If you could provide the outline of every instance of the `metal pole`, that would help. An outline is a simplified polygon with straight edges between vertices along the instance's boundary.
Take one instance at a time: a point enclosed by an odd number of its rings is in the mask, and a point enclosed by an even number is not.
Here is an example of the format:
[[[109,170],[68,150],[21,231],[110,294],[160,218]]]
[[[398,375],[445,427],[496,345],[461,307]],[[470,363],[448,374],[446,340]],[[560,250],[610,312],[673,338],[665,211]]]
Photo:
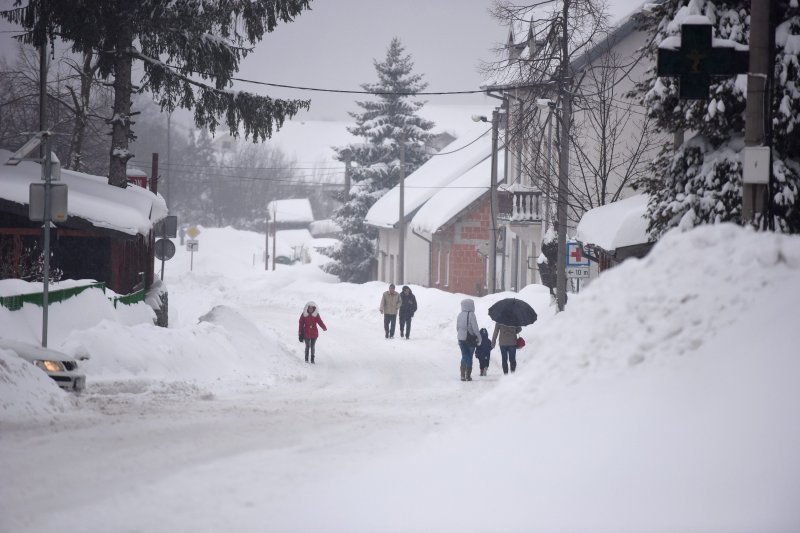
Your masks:
[[[167,128],[167,167],[165,172],[166,174],[166,193],[165,202],[167,206],[167,210],[169,214],[171,199],[171,189],[170,185],[171,179],[170,173],[171,157],[171,120],[172,112],[168,113]]]
[[[277,204],[274,204],[273,209],[273,218],[272,222],[273,232],[273,240],[272,245],[273,249],[272,258],[272,270],[275,271],[276,267],[276,262],[275,264],[276,256],[276,242],[277,228],[276,224],[277,220]]]
[[[553,116],[555,111],[551,106],[548,118],[548,136],[547,167],[547,176],[545,185],[546,191],[544,226],[545,232],[549,231],[550,223],[551,201],[551,184],[553,164],[552,157],[552,128]]]
[[[400,140],[400,178],[399,222],[399,242],[398,265],[398,283],[403,284],[405,280],[404,273],[405,236],[404,196],[405,162],[405,136],[403,133]]]
[[[561,21],[561,59],[559,89],[559,95],[561,102],[561,113],[560,142],[558,194],[557,204],[558,240],[557,273],[557,303],[558,311],[563,311],[566,303],[566,290],[567,286],[566,271],[566,262],[567,204],[569,157],[569,141],[571,110],[571,97],[569,90],[567,77],[569,73],[568,19],[570,4],[569,0],[564,0]]]
[[[267,212],[265,216],[265,250],[264,254],[265,256],[264,260],[265,264],[265,271],[269,271],[269,228],[270,230],[269,221],[269,210],[267,207]]]
[[[47,81],[47,45],[46,32],[42,32],[42,40],[39,44],[40,63],[39,67],[40,83],[39,122],[39,130],[43,134],[40,153],[43,167],[43,176],[45,181],[44,196],[43,241],[44,252],[43,271],[43,301],[42,334],[41,345],[47,348],[48,326],[50,258],[51,190],[51,164],[49,140],[49,136],[46,132],[47,126],[46,121]],[[42,1],[41,10],[42,27],[46,27],[46,2]]]
[[[497,173],[499,113],[499,108],[494,108],[492,115],[491,181],[490,184],[490,205],[491,227],[489,259],[489,294],[496,293],[497,261]]]
[[[747,87],[747,102],[745,114],[745,147],[768,146],[765,128],[765,109],[768,104],[766,97],[768,93],[768,77],[770,73],[770,45],[771,41],[770,20],[770,8],[772,2],[752,0],[751,9],[749,68]],[[745,225],[752,222],[760,215],[764,218],[767,214],[764,209],[772,161],[768,166],[768,183],[744,183],[742,193],[742,220]]]

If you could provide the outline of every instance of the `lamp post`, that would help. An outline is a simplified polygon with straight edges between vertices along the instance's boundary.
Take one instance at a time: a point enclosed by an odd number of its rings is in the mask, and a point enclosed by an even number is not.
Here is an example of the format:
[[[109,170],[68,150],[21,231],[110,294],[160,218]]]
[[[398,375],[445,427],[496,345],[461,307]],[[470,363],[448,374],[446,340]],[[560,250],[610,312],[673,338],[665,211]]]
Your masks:
[[[491,168],[490,197],[491,235],[489,245],[489,281],[488,285],[489,293],[492,294],[496,292],[496,281],[497,275],[496,271],[497,255],[497,213],[498,209],[497,200],[497,168],[498,132],[500,120],[500,107],[493,109],[491,121],[484,116],[478,115],[473,115],[472,120],[476,122],[490,122],[492,126]]]
[[[551,184],[552,170],[553,166],[552,161],[552,127],[553,115],[556,113],[555,102],[548,99],[537,99],[536,104],[539,109],[548,111],[547,121],[548,129],[546,174],[547,176],[545,183],[545,208],[544,227],[546,233],[550,227]]]

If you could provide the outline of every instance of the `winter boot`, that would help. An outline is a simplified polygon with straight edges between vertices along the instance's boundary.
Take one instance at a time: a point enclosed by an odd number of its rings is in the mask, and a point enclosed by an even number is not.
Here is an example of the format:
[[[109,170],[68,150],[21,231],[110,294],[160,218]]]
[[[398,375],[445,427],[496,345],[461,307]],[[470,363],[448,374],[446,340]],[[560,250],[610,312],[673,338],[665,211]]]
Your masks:
[[[466,381],[466,367],[462,365],[460,368],[461,376],[461,381]]]
[[[472,371],[472,367],[468,367],[466,370],[466,381],[472,381],[471,375]]]

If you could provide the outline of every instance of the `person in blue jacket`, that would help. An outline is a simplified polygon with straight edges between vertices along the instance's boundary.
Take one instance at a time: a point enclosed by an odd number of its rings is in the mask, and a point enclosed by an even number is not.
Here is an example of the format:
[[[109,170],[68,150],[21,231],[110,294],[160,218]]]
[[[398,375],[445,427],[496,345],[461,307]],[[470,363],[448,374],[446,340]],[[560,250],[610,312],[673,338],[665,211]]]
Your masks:
[[[481,328],[480,330],[481,344],[476,348],[475,357],[479,360],[480,374],[482,376],[486,376],[489,365],[492,346],[486,328]]]

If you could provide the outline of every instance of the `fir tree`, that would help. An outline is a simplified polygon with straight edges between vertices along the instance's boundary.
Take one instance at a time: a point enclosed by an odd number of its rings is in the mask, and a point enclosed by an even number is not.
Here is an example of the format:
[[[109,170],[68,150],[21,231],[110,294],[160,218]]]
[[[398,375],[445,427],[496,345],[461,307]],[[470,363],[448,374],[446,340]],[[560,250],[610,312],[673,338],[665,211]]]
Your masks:
[[[346,152],[353,163],[351,178],[352,184],[349,197],[333,218],[342,229],[343,238],[339,244],[325,252],[335,260],[324,267],[326,271],[337,276],[343,281],[361,283],[369,280],[374,262],[376,230],[365,225],[364,220],[371,206],[390,189],[397,185],[402,171],[407,175],[413,172],[429,158],[425,145],[431,138],[429,131],[435,124],[415,114],[423,107],[424,102],[413,100],[413,95],[425,89],[426,85],[419,74],[412,74],[413,63],[398,38],[393,38],[383,62],[373,62],[378,75],[378,83],[361,85],[363,89],[375,95],[375,99],[357,103],[363,111],[349,114],[355,119],[355,125],[347,130],[351,133],[363,138],[363,142],[337,148],[338,159],[344,161]],[[405,165],[401,170],[400,143],[405,145]]]
[[[650,172],[636,182],[635,187],[650,195],[648,232],[655,238],[676,226],[687,228],[698,224],[741,221],[742,185],[742,151],[744,147],[744,115],[746,104],[746,75],[714,79],[708,101],[678,99],[678,80],[674,78],[657,78],[653,67],[634,92],[649,109],[659,131],[669,133],[679,130],[696,134],[676,149],[666,145],[651,164]],[[796,136],[792,131],[797,123],[797,55],[791,43],[798,33],[797,8],[788,0],[777,2],[775,17],[782,22],[776,35],[786,37],[777,41],[775,89],[772,102],[773,116],[775,189],[771,192],[776,226],[783,231],[800,232],[797,201],[800,177]],[[705,15],[713,25],[713,37],[747,45],[749,37],[749,0],[669,0],[638,15],[639,26],[655,35],[647,51],[652,59],[660,42],[667,37],[680,35],[680,24],[688,15]]]
[[[127,149],[132,133],[131,95],[136,91],[132,79],[132,64],[139,60],[145,69],[140,89],[149,91],[162,109],[171,111],[177,107],[193,109],[195,124],[213,131],[223,122],[235,136],[241,126],[246,137],[263,140],[270,137],[274,127],[280,127],[285,119],[308,107],[308,101],[278,100],[245,92],[226,90],[241,61],[266,32],[271,32],[280,22],[290,22],[305,9],[309,9],[310,0],[172,0],[87,0],[80,2],[29,0],[26,6],[0,12],[0,16],[18,24],[29,32],[22,36],[22,42],[42,46],[53,33],[71,44],[75,52],[98,55],[97,73],[103,80],[113,77],[114,97],[109,183],[125,188],[127,161],[134,155]],[[23,0],[15,0],[15,6],[21,5]],[[46,10],[46,21],[41,15]]]

